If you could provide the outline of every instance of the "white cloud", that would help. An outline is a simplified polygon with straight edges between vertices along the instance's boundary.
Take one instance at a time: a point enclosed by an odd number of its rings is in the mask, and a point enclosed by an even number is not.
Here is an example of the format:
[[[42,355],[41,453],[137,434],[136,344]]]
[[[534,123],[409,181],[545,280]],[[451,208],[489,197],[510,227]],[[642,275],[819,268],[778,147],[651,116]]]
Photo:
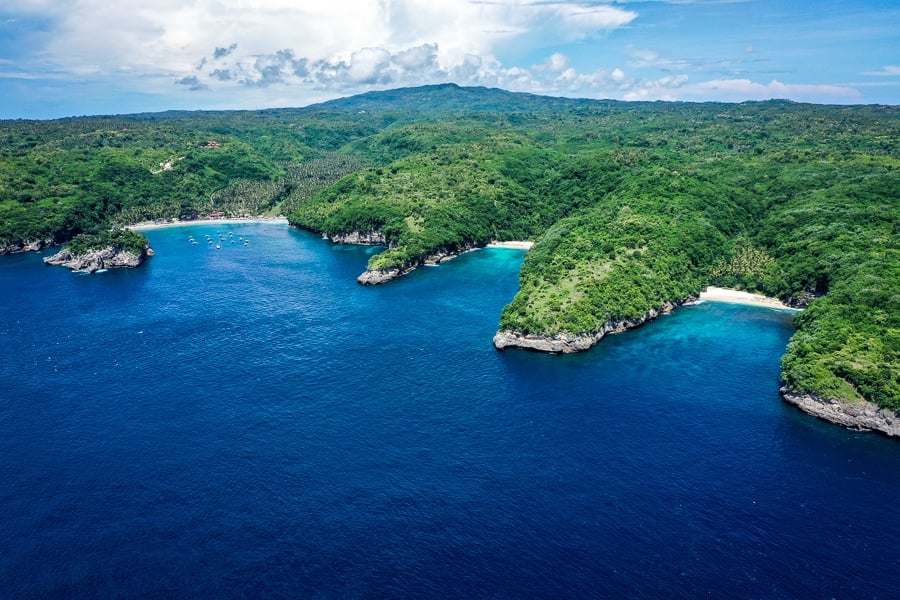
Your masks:
[[[625,46],[629,59],[621,65],[605,64],[607,34],[629,26],[639,17],[627,0],[183,0],[156,0],[152,3],[110,3],[105,0],[18,0],[15,14],[36,15],[55,24],[50,34],[10,71],[97,82],[131,91],[189,102],[192,94],[214,104],[227,97],[231,107],[294,105],[368,90],[451,81],[465,85],[483,85],[544,94],[627,99],[759,99],[785,97],[797,100],[852,101],[860,97],[856,89],[844,86],[784,84],[776,80],[764,85],[747,79],[727,79],[738,74],[733,67],[745,59],[673,58],[651,49]],[[722,69],[721,78],[697,82],[687,77],[716,69]],[[500,61],[499,56],[530,56],[531,67]],[[897,76],[900,67],[891,65],[865,75]],[[586,53],[575,54],[591,43],[595,65],[584,68]],[[558,49],[571,48],[576,60]],[[542,48],[543,61],[530,53]],[[2,77],[25,77],[8,73]]]
[[[574,37],[581,37],[597,32],[615,29],[625,26],[637,17],[636,13],[605,4],[598,5],[559,3],[554,7],[561,20],[571,32]]]
[[[30,0],[26,7],[33,12],[44,11],[59,24],[51,40],[40,54],[43,61],[63,70],[78,71],[87,63],[101,72],[112,73],[126,69],[152,76],[185,77],[200,59],[216,49],[234,48],[235,59],[269,55],[286,48],[307,60],[351,61],[361,68],[369,49],[382,49],[391,53],[430,44],[441,49],[437,59],[445,70],[464,65],[469,54],[495,55],[507,42],[541,28],[545,44],[580,38],[623,26],[637,17],[636,13],[607,4],[548,2],[537,0],[329,0],[325,2],[297,2],[293,0],[270,0],[264,3],[239,0],[156,0],[137,9],[132,3],[110,3],[105,0],[68,0],[63,6],[48,1]],[[378,75],[357,73],[360,82]]]
[[[567,69],[570,62],[570,58],[564,54],[560,53],[554,53],[546,59],[541,65],[537,65],[531,68],[537,71],[542,71],[561,72]]]
[[[724,70],[731,71],[739,67],[741,61],[733,58],[711,57],[678,58],[666,56],[654,50],[642,48],[631,48],[629,53],[631,57],[627,65],[632,68],[654,68],[668,72],[696,72],[718,70]],[[752,54],[753,50],[744,49],[744,55]]]
[[[684,87],[680,90],[682,97],[696,97],[703,98],[712,97],[722,100],[740,101],[749,100],[788,99],[799,101],[821,102],[824,98],[832,102],[846,102],[858,99],[861,95],[857,89],[845,86],[806,84],[789,84],[774,80],[765,85],[746,79],[719,79],[692,84]]]
[[[869,76],[881,76],[896,77],[900,76],[900,65],[886,65],[882,70],[878,71],[873,71],[865,72],[862,74]]]

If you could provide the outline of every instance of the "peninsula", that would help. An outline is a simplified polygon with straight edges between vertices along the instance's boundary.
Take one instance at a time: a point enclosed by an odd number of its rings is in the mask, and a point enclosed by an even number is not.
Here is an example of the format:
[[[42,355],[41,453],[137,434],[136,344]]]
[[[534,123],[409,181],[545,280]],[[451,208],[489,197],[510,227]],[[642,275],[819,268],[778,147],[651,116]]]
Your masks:
[[[126,229],[120,229],[93,235],[83,234],[76,237],[64,248],[55,254],[44,258],[43,262],[48,265],[64,266],[76,271],[91,273],[110,268],[134,268],[140,266],[147,257],[153,254],[148,242],[142,235]]]

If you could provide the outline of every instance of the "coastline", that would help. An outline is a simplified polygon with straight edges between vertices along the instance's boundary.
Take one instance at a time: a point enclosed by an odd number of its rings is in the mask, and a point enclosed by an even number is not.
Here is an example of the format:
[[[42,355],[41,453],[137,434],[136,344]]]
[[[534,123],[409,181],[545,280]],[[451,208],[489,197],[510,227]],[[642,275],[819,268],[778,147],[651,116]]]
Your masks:
[[[485,247],[488,248],[504,248],[524,250],[528,250],[532,248],[535,242],[531,241],[523,240],[521,241],[500,241],[488,243]]]
[[[391,267],[384,269],[368,269],[357,277],[357,282],[362,285],[377,285],[391,281],[409,273],[422,266],[435,266],[453,259],[462,254],[478,249],[476,246],[466,245],[454,250],[439,249],[430,254],[423,256],[411,263],[400,266]]]
[[[783,399],[807,414],[841,426],[860,431],[874,431],[893,438],[900,438],[900,414],[880,407],[870,402],[863,400],[855,402],[849,402],[820,397],[813,394],[792,393],[787,387],[782,387],[780,391]]]
[[[732,289],[722,288],[711,286],[699,294],[698,301],[706,301],[748,305],[786,310],[801,310],[788,305],[775,298]]]
[[[493,339],[493,344],[496,349],[502,351],[508,348],[515,348],[555,354],[564,354],[587,351],[597,344],[608,334],[618,334],[637,327],[657,318],[661,315],[670,313],[682,303],[664,302],[659,309],[652,309],[640,317],[607,321],[597,331],[580,334],[561,333],[552,335],[538,334],[527,334],[512,330],[498,330]]]
[[[518,331],[504,330],[497,331],[493,339],[494,346],[499,350],[510,348],[517,348],[552,353],[568,353],[585,351],[597,344],[606,334],[619,333],[637,327],[664,314],[671,312],[679,306],[696,304],[707,301],[737,304],[791,311],[800,311],[774,298],[732,289],[709,286],[696,297],[689,297],[680,302],[666,302],[657,309],[653,309],[640,317],[607,322],[598,331],[578,334],[565,333],[552,335],[538,334],[524,334]],[[507,247],[528,249],[527,242],[499,242],[496,246],[492,244],[487,247]]]
[[[287,218],[283,217],[273,217],[269,218],[265,217],[230,217],[232,218],[210,219],[201,219],[182,221],[158,222],[144,222],[126,226],[126,228],[137,231],[141,231],[184,226],[201,225],[226,224],[253,223],[288,224]]]

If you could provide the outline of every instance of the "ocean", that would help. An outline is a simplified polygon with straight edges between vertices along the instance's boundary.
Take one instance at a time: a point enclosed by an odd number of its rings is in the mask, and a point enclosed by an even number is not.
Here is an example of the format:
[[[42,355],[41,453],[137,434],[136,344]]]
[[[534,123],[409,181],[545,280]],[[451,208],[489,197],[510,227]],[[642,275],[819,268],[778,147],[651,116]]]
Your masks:
[[[491,342],[501,309],[515,295],[521,250],[483,249],[381,286],[363,287],[354,282],[374,248],[335,245],[284,225],[245,223],[188,226],[146,231],[156,253],[142,268],[84,275],[42,265],[37,253],[0,259],[0,598],[92,597],[455,598],[587,597],[893,598],[900,587],[900,443],[824,423],[780,401],[779,359],[792,332],[791,312],[711,302],[682,308],[639,329],[605,339],[588,353],[560,356],[494,349]],[[203,238],[218,231],[227,238],[218,251]]]

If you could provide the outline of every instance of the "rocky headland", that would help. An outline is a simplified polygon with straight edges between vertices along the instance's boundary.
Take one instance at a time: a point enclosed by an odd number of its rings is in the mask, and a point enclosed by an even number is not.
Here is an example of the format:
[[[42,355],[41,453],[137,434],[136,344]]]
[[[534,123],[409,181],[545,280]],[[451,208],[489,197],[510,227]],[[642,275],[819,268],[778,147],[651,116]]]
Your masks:
[[[145,259],[153,254],[153,250],[148,247],[138,254],[128,250],[110,247],[99,249],[93,249],[81,254],[74,254],[66,247],[55,254],[43,259],[44,264],[64,266],[76,271],[92,273],[102,269],[115,268],[134,268],[140,266]]]
[[[379,231],[374,230],[367,232],[354,231],[345,233],[327,234],[323,233],[322,237],[329,240],[334,243],[358,245],[382,245],[387,246],[389,245],[384,234]]]
[[[796,394],[782,386],[781,395],[784,400],[810,415],[853,429],[865,431],[869,430],[878,432],[891,437],[900,437],[900,414],[890,410],[882,408],[873,403],[863,400],[850,402],[820,397],[812,394]]]
[[[493,339],[494,346],[499,350],[504,350],[508,348],[517,348],[552,353],[571,353],[585,351],[598,343],[608,334],[620,333],[639,326],[658,317],[662,314],[670,313],[682,303],[666,302],[658,309],[652,309],[640,317],[636,318],[629,318],[607,321],[599,330],[589,333],[581,334],[561,333],[552,335],[536,334],[527,334],[515,331],[503,330],[497,332]]]
[[[35,252],[40,251],[55,244],[55,241],[52,237],[47,239],[33,239],[18,240],[13,242],[9,242],[4,245],[0,246],[0,255],[4,255],[23,252]]]
[[[403,265],[390,267],[382,269],[368,269],[358,276],[357,282],[362,285],[377,285],[396,279],[413,271],[423,265],[437,265],[476,248],[475,244],[465,244],[454,248],[440,248],[431,253]],[[392,245],[381,231],[374,230],[366,232],[354,231],[330,234],[325,232],[321,234],[323,238],[335,243],[356,245],[383,246],[390,248]]]
[[[368,269],[357,278],[357,282],[363,285],[375,285],[387,282],[407,274],[424,265],[434,266],[450,260],[464,253],[478,248],[473,244],[466,244],[455,249],[441,248],[414,261],[399,267],[393,267],[385,269]]]

